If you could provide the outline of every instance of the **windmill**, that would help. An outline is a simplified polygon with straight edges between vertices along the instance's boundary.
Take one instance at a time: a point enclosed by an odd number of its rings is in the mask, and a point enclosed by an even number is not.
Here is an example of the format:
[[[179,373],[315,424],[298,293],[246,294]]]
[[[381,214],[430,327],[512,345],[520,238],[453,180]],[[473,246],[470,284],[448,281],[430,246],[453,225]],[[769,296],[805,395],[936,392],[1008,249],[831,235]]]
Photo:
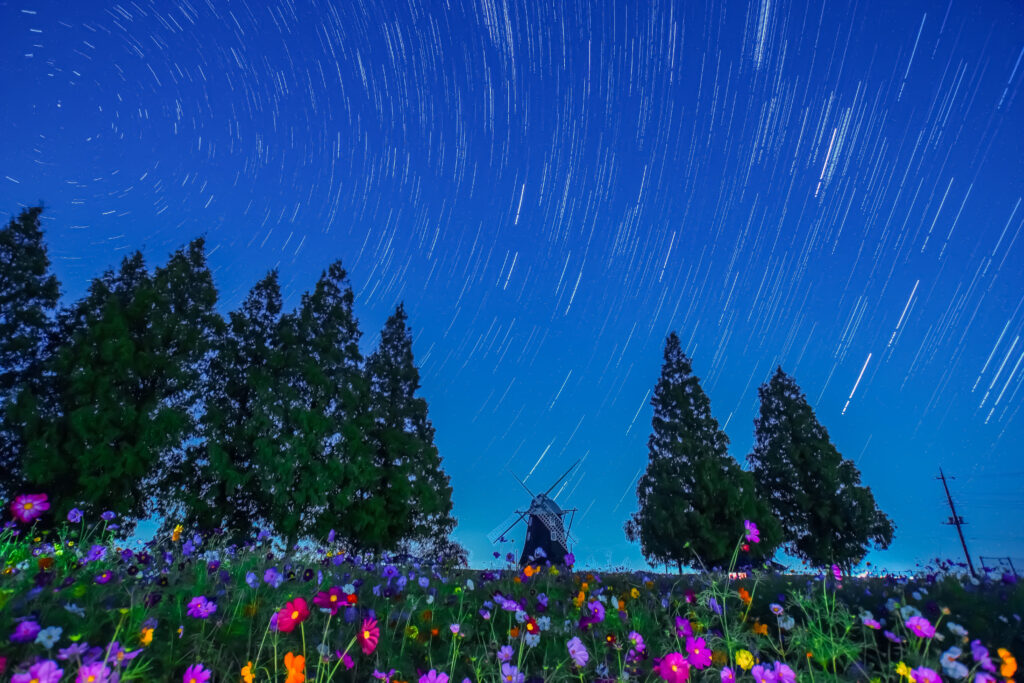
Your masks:
[[[487,536],[489,542],[493,544],[507,533],[525,517],[529,516],[526,539],[519,562],[520,566],[527,565],[537,549],[542,547],[546,557],[554,564],[562,564],[568,551],[568,541],[573,540],[568,533],[577,508],[562,510],[548,495],[581,461],[577,460],[546,492],[535,495],[518,477],[513,476],[531,497],[531,504],[526,511],[517,510]],[[563,517],[571,512],[568,528],[564,525]]]

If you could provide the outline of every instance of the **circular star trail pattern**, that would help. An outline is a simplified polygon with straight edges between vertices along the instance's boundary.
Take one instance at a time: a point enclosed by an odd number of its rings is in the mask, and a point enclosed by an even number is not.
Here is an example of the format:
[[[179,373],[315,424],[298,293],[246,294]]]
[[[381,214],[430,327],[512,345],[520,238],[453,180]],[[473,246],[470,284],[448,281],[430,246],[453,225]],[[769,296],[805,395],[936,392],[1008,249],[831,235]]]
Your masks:
[[[225,314],[269,268],[279,267],[289,309],[331,260],[341,258],[352,279],[366,353],[393,306],[404,299],[437,441],[454,488],[457,535],[478,567],[492,561],[485,534],[529,499],[508,472],[542,490],[579,456],[585,462],[556,493],[562,507],[576,507],[576,554],[585,565],[642,567],[644,561],[622,532],[647,455],[652,396],[668,331],[677,330],[741,464],[751,448],[758,387],[780,365],[796,379],[844,457],[852,458],[898,530],[892,549],[868,557],[895,569],[960,551],[937,476],[939,466],[959,477],[951,482],[974,554],[1024,556],[1024,535],[1001,524],[1007,512],[1021,513],[1024,359],[1023,133],[1024,10],[1011,0],[825,3],[778,0],[685,2],[235,1],[39,2],[15,0],[3,4],[0,210],[10,215],[41,198],[50,253],[68,301],[84,294],[89,279],[139,247],[153,266],[196,235],[205,234]]]

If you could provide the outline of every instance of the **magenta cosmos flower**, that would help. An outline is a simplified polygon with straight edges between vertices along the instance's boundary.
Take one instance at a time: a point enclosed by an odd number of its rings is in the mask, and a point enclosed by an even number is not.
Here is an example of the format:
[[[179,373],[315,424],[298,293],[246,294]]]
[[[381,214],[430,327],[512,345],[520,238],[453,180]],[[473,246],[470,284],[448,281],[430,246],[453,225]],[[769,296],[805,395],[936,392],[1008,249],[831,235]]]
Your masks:
[[[927,638],[933,637],[935,633],[935,627],[924,617],[915,615],[909,618],[906,622],[907,628],[918,637]]]
[[[735,683],[735,676],[734,672],[731,668],[727,666],[721,670],[720,677],[721,683]]]
[[[756,665],[751,670],[751,674],[755,682],[756,683],[777,683],[777,678],[773,669],[767,667],[762,665]]]
[[[211,677],[211,672],[205,669],[201,663],[188,667],[183,677],[183,683],[207,683]]]
[[[112,675],[111,671],[102,661],[89,664],[85,664],[81,666],[75,679],[76,683],[111,683],[118,680],[118,676],[116,673]]]
[[[745,534],[745,538],[748,543],[758,543],[760,539],[759,535],[759,531],[755,523],[749,520],[744,520]]]
[[[665,656],[657,666],[657,671],[661,678],[670,683],[684,683],[688,680],[690,671],[690,665],[682,655],[676,651]]]
[[[14,674],[11,679],[11,683],[57,683],[63,674],[63,670],[59,668],[54,660],[44,660],[31,666],[28,673]]]
[[[36,622],[31,620],[26,620],[18,623],[13,633],[9,638],[10,641],[18,643],[25,643],[35,640],[41,629],[40,625]]]
[[[46,494],[28,494],[19,496],[11,503],[10,508],[12,515],[22,522],[27,524],[38,518],[50,507],[48,502]]]
[[[707,667],[712,663],[711,650],[707,647],[706,642],[702,637],[691,637],[686,638],[686,650],[688,662],[694,667],[699,670]]]
[[[911,671],[914,683],[941,683],[941,679],[937,672],[927,667],[919,667]]]
[[[425,674],[418,679],[418,683],[448,683],[449,679],[448,675],[444,673],[440,673],[433,669],[432,669],[426,674]]]

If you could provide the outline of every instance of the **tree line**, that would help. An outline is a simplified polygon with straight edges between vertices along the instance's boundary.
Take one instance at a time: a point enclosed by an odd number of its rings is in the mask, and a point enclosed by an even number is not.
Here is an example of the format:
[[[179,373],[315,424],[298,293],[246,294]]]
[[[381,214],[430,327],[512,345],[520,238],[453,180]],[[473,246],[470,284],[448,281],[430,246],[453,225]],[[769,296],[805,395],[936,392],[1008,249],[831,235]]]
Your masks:
[[[651,402],[654,409],[647,468],[637,485],[639,508],[624,525],[628,540],[641,543],[641,551],[650,564],[720,567],[729,565],[739,532],[747,519],[755,522],[760,532],[760,542],[743,544],[739,557],[742,565],[769,561],[780,548],[814,567],[837,565],[848,572],[864,558],[871,543],[884,550],[891,543],[895,529],[890,519],[879,510],[869,487],[860,485],[860,475],[855,465],[841,456],[793,378],[778,367],[771,379],[759,388],[760,412],[754,421],[755,440],[746,471],[727,453],[729,439],[710,413],[710,402],[693,372],[691,360],[683,351],[674,330],[666,340],[663,366]]]
[[[218,295],[206,260],[204,238],[195,239],[150,272],[138,250],[92,281],[85,296],[68,306],[59,306],[60,286],[52,272],[40,225],[41,206],[24,210],[0,232],[0,496],[8,501],[21,492],[47,492],[53,513],[39,522],[56,526],[75,507],[92,519],[111,509],[126,535],[152,513],[164,517],[159,535],[168,535],[177,523],[208,532],[221,527],[239,544],[254,539],[261,528],[277,534],[291,548],[300,539],[324,540],[332,530],[353,551],[409,550],[466,561],[466,550],[450,538],[453,527],[450,477],[443,472],[425,399],[415,395],[420,386],[403,304],[386,320],[377,349],[363,358],[351,284],[339,260],[330,265],[292,313],[283,312],[277,270],[270,270],[226,321],[216,310]],[[726,566],[745,519],[759,525],[760,541],[742,546],[741,563],[766,562],[780,548],[816,567],[837,564],[848,570],[863,559],[870,543],[886,549],[895,532],[852,463],[840,455],[794,380],[779,369],[759,390],[761,405],[747,471],[728,455],[728,438],[711,414],[710,404],[674,331],[667,338],[662,369],[651,401],[654,411],[646,471],[637,484],[639,508],[624,525],[625,532],[652,565]]]
[[[443,470],[425,400],[415,395],[420,386],[403,304],[386,320],[377,349],[363,358],[351,284],[339,260],[331,264],[293,312],[284,312],[277,270],[270,270],[226,321],[215,309],[218,296],[200,237],[172,254],[166,263],[150,271],[138,250],[92,281],[85,296],[69,306],[59,306],[60,284],[52,272],[40,224],[41,206],[24,210],[0,232],[0,493],[4,501],[29,491],[48,493],[52,514],[42,519],[55,526],[75,507],[92,519],[112,510],[126,535],[152,513],[165,517],[158,534],[169,534],[175,524],[210,531],[220,527],[239,543],[254,539],[261,528],[281,536],[291,549],[299,539],[325,539],[332,530],[355,552],[407,549],[465,557],[465,551],[449,538],[453,528],[450,478]]]

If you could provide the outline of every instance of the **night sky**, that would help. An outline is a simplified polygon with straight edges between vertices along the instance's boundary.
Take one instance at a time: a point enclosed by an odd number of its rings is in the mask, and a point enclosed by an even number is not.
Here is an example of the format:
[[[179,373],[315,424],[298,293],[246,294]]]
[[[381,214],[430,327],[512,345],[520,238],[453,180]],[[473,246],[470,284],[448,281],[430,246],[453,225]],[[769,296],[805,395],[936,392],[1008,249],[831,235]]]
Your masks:
[[[1024,6],[1014,0],[700,1],[144,0],[116,3],[0,1],[0,219],[43,200],[45,236],[66,304],[83,295],[90,279],[139,248],[152,268],[203,233],[225,316],[269,269],[279,267],[288,311],[333,259],[341,259],[353,283],[365,354],[375,348],[384,319],[404,300],[438,447],[452,482],[458,538],[477,567],[494,563],[485,535],[530,499],[508,472],[517,473],[534,491],[548,487],[577,457],[585,460],[556,498],[563,507],[579,507],[572,533],[579,562],[588,567],[647,566],[621,528],[636,506],[636,482],[647,462],[653,396],[667,333],[676,330],[736,458],[745,465],[758,407],[757,389],[779,364],[796,379],[841,453],[852,460],[897,528],[893,546],[866,559],[898,571],[937,556],[963,559],[938,473],[946,470],[973,556],[1013,556],[1024,566],[1024,495],[1024,306]]]

